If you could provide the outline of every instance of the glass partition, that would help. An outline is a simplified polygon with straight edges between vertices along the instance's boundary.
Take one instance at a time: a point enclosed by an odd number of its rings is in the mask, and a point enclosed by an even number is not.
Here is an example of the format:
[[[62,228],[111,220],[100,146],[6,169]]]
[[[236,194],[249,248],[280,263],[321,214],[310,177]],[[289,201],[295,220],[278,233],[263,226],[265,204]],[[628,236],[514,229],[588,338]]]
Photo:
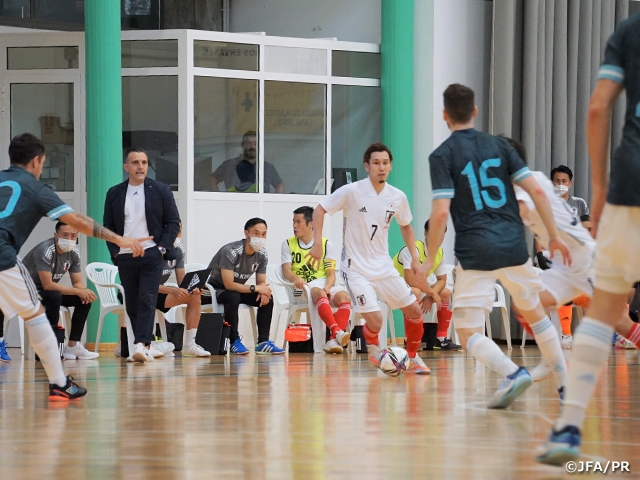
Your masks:
[[[7,70],[46,69],[74,69],[78,68],[79,56],[79,48],[76,46],[62,46],[58,47],[11,47],[7,48]]]
[[[178,67],[178,40],[145,40],[143,41],[122,41],[122,68],[139,68],[162,67]]]
[[[123,148],[134,147],[141,148],[146,151],[149,161],[148,177],[168,184],[175,192],[178,188],[178,76],[122,77],[123,106]]]
[[[257,135],[258,125],[258,80],[252,80],[195,76],[194,81],[194,187],[195,191],[223,191],[253,193],[258,192],[259,179]],[[271,188],[273,177],[270,169],[265,169],[265,189]]]
[[[363,154],[370,144],[381,140],[381,92],[379,87],[372,87],[337,85],[332,86],[332,151],[331,170],[332,185],[331,192],[343,185],[365,178],[366,174],[363,163]]]
[[[204,41],[194,40],[194,66],[196,67],[258,71],[259,67],[258,52],[259,52],[258,45],[254,45],[233,43]]]
[[[337,50],[332,52],[332,76],[364,78],[375,78],[377,79],[381,77],[381,55],[377,53],[342,51]]]
[[[325,194],[326,146],[326,84],[265,81],[265,118],[264,122],[265,176],[269,165],[269,171],[273,176],[270,182],[272,187],[267,192],[306,194]]]

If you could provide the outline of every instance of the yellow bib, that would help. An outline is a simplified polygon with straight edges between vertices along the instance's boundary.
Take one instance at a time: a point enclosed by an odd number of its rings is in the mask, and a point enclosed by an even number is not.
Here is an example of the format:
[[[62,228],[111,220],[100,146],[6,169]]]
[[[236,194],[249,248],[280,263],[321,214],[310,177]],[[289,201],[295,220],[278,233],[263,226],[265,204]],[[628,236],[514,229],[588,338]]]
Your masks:
[[[416,240],[415,244],[418,250],[420,263],[423,264],[425,261],[427,256],[426,249],[424,242],[420,240]],[[405,245],[393,258],[394,266],[399,273],[404,279],[404,266],[399,260],[400,253],[407,247]],[[435,272],[441,263],[444,256],[444,250],[440,247],[436,256],[432,269],[429,271],[427,276]]]
[[[309,259],[308,255],[311,247],[305,249],[300,246],[299,240],[295,237],[292,237],[287,240],[291,256],[291,267],[293,273],[301,277],[306,283],[316,279],[326,278],[326,270],[335,269],[335,261],[325,259],[326,251],[327,239],[323,237],[322,240],[323,256],[322,261],[316,270],[312,269],[310,265],[307,263]]]

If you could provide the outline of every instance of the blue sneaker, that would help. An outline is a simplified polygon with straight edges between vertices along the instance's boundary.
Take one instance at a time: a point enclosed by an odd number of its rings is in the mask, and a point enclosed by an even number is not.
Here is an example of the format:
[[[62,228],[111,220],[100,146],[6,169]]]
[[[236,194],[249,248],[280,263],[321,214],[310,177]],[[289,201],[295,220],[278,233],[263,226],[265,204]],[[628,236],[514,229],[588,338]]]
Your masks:
[[[504,409],[511,405],[517,397],[533,384],[533,380],[525,367],[520,367],[515,373],[506,377],[503,383],[491,399],[487,402],[487,407],[493,409]]]
[[[242,344],[240,337],[239,339],[235,340],[231,346],[230,351],[232,354],[239,355],[247,355],[251,352]]]
[[[6,347],[6,341],[3,339],[0,343],[0,361],[7,363],[11,363],[11,359],[7,352]]]
[[[580,451],[581,435],[578,428],[572,425],[568,425],[558,432],[552,429],[548,441],[537,449],[536,461],[546,464],[560,466],[564,465],[566,462],[575,460],[579,457]]]
[[[274,344],[271,340],[267,340],[267,341],[257,344],[255,348],[255,353],[263,355],[280,355],[285,353],[285,350],[281,349]]]

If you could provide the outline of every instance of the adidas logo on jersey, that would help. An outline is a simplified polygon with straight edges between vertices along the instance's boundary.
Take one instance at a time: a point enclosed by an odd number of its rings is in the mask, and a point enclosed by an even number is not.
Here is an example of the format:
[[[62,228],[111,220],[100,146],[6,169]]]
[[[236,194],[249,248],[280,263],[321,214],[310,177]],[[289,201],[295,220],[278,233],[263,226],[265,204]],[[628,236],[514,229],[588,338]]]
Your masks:
[[[200,281],[199,276],[196,274],[195,274],[189,284],[187,288],[188,291],[190,291],[192,287],[196,286]]]
[[[367,213],[367,211],[366,207],[363,207],[358,211],[362,213]]]

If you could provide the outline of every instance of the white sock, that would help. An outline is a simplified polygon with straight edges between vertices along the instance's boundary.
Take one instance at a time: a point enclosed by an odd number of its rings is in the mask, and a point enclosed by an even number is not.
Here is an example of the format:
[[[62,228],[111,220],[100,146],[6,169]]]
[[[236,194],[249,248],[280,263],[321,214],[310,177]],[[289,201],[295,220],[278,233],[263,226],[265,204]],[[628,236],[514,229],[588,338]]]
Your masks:
[[[63,371],[58,346],[58,342],[53,332],[45,313],[25,322],[25,326],[28,330],[29,335],[33,349],[37,353],[44,368],[50,383],[59,385],[63,388],[66,384],[66,378]]]
[[[514,373],[520,368],[505,355],[493,340],[478,333],[474,333],[469,339],[467,343],[467,349],[472,355],[479,362],[492,370],[505,376],[505,377]]]
[[[0,337],[0,343],[4,341],[4,337]]]
[[[442,342],[447,337],[442,336],[444,337],[437,337],[438,340]]]
[[[561,416],[556,423],[556,430],[560,430],[567,425],[573,425],[581,429],[584,421],[589,400],[593,394],[598,378],[603,366],[606,362],[611,350],[610,342],[613,332],[613,328],[606,324],[589,317],[585,317],[579,326],[574,336],[571,357],[571,368],[565,392],[565,398]]]
[[[543,357],[546,361],[555,377],[558,388],[565,386],[568,378],[567,367],[557,332],[550,320],[549,317],[545,317],[544,319],[535,323],[530,325],[535,337],[537,343]]]
[[[191,345],[195,344],[195,338],[197,333],[197,329],[187,329],[185,335],[185,345]]]

